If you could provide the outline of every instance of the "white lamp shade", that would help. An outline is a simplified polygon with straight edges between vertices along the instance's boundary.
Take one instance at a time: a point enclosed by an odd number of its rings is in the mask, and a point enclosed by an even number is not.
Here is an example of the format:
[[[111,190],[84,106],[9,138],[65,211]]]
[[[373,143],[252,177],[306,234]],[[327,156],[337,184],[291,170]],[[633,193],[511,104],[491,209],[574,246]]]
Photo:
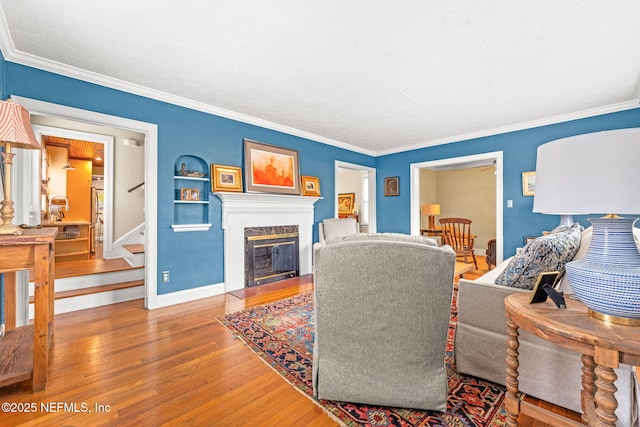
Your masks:
[[[640,128],[630,128],[579,135],[552,141],[538,147],[537,154],[536,179],[533,211],[548,214],[640,214],[640,198],[636,192],[640,181]]]

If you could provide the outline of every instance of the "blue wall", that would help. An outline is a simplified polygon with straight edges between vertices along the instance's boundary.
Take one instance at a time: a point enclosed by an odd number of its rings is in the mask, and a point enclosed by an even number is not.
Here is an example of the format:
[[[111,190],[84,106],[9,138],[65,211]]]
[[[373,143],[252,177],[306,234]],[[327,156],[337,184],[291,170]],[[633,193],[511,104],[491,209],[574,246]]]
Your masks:
[[[334,160],[374,167],[376,162],[373,157],[338,148],[302,138],[223,118],[39,70],[6,62],[6,96],[15,95],[136,120],[158,124],[158,292],[160,294],[223,282],[223,231],[221,227],[221,202],[215,197],[210,197],[209,221],[214,226],[207,232],[174,233],[170,226],[173,222],[174,166],[176,159],[185,154],[197,156],[209,163],[243,166],[243,139],[246,138],[299,151],[301,174],[319,177],[323,200],[316,202],[315,222],[334,215]],[[171,283],[161,283],[159,273],[165,270],[171,271]],[[314,227],[314,239],[317,240],[317,227]]]
[[[521,173],[525,171],[534,171],[536,167],[536,151],[538,146],[553,140],[579,134],[622,128],[640,127],[640,108],[630,110],[503,134],[383,156],[376,158],[377,178],[377,210],[378,230],[405,233],[410,233],[410,164],[489,152],[503,151],[504,175],[503,199],[505,204],[503,217],[504,237],[504,254],[505,258],[514,254],[517,247],[522,247],[525,236],[539,236],[543,230],[550,230],[559,224],[559,216],[532,213],[533,197],[522,197],[522,186]],[[400,176],[400,191],[398,197],[383,197],[383,179],[389,176]],[[573,218],[586,227],[591,225],[586,217],[582,216]],[[507,208],[505,202],[509,199],[513,200],[513,208]]]
[[[279,146],[299,150],[302,175],[319,176],[323,199],[316,203],[315,222],[334,215],[334,161],[338,160],[377,168],[377,227],[380,232],[410,232],[410,202],[409,185],[410,164],[420,162],[502,150],[504,154],[504,200],[514,200],[514,208],[504,208],[504,255],[509,256],[522,244],[524,236],[533,236],[558,224],[558,217],[532,213],[533,197],[522,197],[521,172],[535,169],[536,150],[539,145],[552,140],[578,134],[611,129],[640,126],[640,109],[633,110],[466,141],[383,156],[375,158],[302,138],[227,119],[20,65],[3,61],[1,72],[3,98],[15,95],[156,124],[158,128],[158,290],[160,294],[223,282],[223,233],[221,227],[221,203],[214,197],[210,198],[209,221],[214,226],[206,232],[174,233],[170,227],[173,222],[174,165],[177,158],[185,154],[197,156],[209,163],[243,166],[243,139],[247,138]],[[400,176],[400,195],[396,197],[383,197],[383,183],[386,176]],[[171,283],[161,283],[159,271],[171,270]],[[589,225],[585,218],[578,218],[583,225]],[[314,227],[314,240],[317,240],[317,227]]]

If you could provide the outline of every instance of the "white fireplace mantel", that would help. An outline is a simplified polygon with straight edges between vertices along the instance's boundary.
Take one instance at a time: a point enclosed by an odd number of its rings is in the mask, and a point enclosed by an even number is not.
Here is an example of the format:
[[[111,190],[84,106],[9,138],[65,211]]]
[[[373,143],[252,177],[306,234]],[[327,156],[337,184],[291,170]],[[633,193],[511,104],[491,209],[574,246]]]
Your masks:
[[[222,202],[222,227],[224,231],[224,279],[226,292],[244,288],[245,273],[244,256],[244,230],[248,227],[298,225],[300,274],[310,274],[312,270],[312,255],[314,212],[314,203],[321,198],[317,197],[282,195],[259,193],[214,193]]]

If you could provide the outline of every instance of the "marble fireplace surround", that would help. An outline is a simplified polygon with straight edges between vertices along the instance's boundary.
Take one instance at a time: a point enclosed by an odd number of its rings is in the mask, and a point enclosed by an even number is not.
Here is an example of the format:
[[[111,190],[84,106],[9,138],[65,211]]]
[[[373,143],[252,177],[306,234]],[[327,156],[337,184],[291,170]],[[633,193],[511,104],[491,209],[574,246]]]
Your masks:
[[[314,203],[321,198],[315,197],[283,195],[260,193],[214,193],[222,202],[222,227],[224,231],[224,274],[225,292],[237,290],[244,288],[245,237],[244,230],[248,227],[258,227],[298,225],[299,239],[299,249],[300,275],[312,274],[312,256],[314,213]]]

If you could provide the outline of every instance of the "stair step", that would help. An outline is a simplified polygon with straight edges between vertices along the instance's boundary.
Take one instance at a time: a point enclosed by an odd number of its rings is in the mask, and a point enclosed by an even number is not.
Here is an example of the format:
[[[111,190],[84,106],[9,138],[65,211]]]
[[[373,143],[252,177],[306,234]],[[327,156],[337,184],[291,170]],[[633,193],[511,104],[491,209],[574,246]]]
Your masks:
[[[53,295],[56,300],[98,293],[130,288],[140,286],[144,286],[144,280],[136,280],[134,281],[124,282],[84,288],[65,291],[57,292]],[[31,295],[29,302],[32,304],[35,298]]]
[[[144,253],[144,245],[142,244],[129,244],[121,246],[128,251],[134,254]]]
[[[132,266],[123,258],[115,258],[113,259],[102,259],[75,261],[59,263],[56,263],[55,268],[55,275],[56,279],[61,278],[83,276],[94,274],[99,274],[107,272],[111,272],[131,270]],[[136,268],[143,268],[141,267],[133,267]]]

